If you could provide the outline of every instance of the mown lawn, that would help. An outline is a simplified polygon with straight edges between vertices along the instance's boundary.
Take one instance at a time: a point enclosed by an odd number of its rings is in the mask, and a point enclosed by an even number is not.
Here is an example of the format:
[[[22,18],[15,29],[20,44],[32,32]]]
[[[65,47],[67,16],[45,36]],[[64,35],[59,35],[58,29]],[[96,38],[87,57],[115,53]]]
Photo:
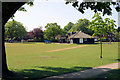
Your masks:
[[[51,43],[53,44],[35,43],[6,43],[7,59],[9,69],[18,73],[22,75],[23,77],[28,78],[41,78],[49,76],[58,75],[62,74],[76,71],[80,70],[89,69],[93,67],[99,66],[111,63],[113,63],[118,61],[118,43],[116,42],[115,44],[115,42],[111,44],[103,44],[103,58],[101,59],[99,58],[100,54],[100,45],[98,44],[78,44],[80,45],[74,44],[57,44]],[[48,51],[59,49],[67,48],[72,47],[79,46],[82,45],[88,45],[86,46],[77,48],[62,50],[63,51],[47,52]]]

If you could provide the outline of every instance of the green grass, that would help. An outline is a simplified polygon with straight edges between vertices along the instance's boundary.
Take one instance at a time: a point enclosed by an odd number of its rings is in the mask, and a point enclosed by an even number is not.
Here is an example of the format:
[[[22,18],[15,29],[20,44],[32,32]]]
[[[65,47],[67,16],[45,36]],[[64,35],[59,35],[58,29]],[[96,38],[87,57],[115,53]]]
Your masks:
[[[18,73],[25,77],[32,78],[41,78],[49,76],[58,75],[62,74],[76,71],[80,70],[89,69],[93,67],[99,66],[111,63],[117,62],[118,60],[118,43],[115,43],[115,42],[110,45],[111,44],[103,44],[103,58],[101,59],[99,58],[100,54],[100,45],[98,44],[78,44],[80,45],[74,44],[54,44],[34,43],[6,43],[7,59],[9,69]],[[79,46],[81,45],[88,45],[88,46],[71,49],[64,50],[60,51],[52,52],[46,52],[49,51],[57,49],[61,49],[71,47]]]

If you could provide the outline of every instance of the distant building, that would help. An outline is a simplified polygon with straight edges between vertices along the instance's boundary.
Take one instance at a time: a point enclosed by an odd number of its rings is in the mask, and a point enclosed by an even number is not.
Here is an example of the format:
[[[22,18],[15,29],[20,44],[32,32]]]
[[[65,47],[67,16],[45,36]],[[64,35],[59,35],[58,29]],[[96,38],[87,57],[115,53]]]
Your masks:
[[[115,35],[112,33],[106,32],[108,34],[105,35],[103,35],[101,36],[106,38],[102,40],[105,41],[115,41]]]
[[[94,43],[94,38],[89,35],[84,33],[80,31],[77,32],[73,34],[67,38],[70,42],[71,43],[84,44],[90,44]]]
[[[56,38],[58,39],[60,43],[66,43],[67,41],[66,40],[68,37],[68,35],[64,35],[66,36],[57,36]]]

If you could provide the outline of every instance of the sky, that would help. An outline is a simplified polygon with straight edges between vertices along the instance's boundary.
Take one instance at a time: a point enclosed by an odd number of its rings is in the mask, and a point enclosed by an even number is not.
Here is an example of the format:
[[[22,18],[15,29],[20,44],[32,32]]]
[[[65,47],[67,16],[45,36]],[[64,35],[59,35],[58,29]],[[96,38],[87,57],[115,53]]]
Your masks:
[[[76,9],[71,5],[73,4],[68,4],[66,5],[64,0],[47,0],[49,1],[45,0],[34,0],[34,6],[31,7],[27,5],[24,5],[24,6],[27,11],[28,12],[18,11],[15,13],[15,20],[22,23],[25,27],[28,32],[33,30],[35,28],[42,27],[43,30],[45,30],[44,26],[48,24],[46,23],[56,23],[62,27],[60,28],[64,28],[64,26],[65,26],[70,22],[76,23],[79,19],[83,19],[85,18],[91,21],[92,19],[93,14],[94,16],[94,12],[89,9],[84,11],[86,12],[83,14],[81,13]],[[116,9],[113,9],[113,13],[112,16],[106,16],[102,17],[105,18],[107,17],[113,19],[117,21],[116,24],[117,26],[118,24],[118,13],[114,10]]]

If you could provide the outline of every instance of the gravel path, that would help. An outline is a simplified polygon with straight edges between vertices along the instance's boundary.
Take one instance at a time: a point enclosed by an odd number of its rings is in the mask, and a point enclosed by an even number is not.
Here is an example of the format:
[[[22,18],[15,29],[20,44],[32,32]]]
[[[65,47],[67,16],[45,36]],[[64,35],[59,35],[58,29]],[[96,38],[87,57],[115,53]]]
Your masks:
[[[96,75],[109,71],[113,69],[117,69],[120,68],[120,62],[116,63],[115,63],[104,65],[105,66],[94,67],[94,68],[81,71],[70,73],[57,76],[53,76],[42,79],[39,80],[42,80],[56,78],[89,78]]]

